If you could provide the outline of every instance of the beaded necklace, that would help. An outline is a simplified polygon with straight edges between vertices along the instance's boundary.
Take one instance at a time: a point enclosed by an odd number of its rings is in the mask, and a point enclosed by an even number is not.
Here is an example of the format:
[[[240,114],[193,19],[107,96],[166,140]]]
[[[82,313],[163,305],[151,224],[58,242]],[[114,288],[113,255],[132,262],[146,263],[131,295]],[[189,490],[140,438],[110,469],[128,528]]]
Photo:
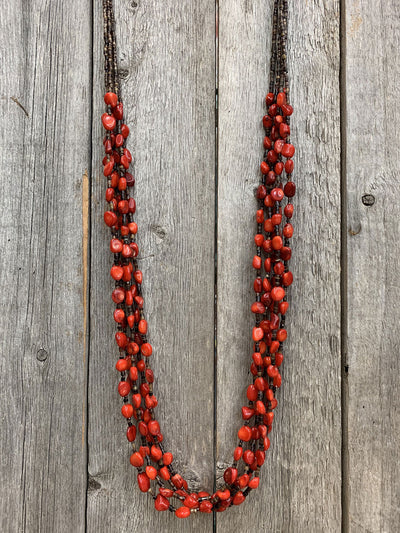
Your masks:
[[[129,171],[132,157],[125,144],[130,130],[123,120],[123,112],[118,75],[113,0],[103,0],[106,111],[101,118],[106,132],[103,142],[104,147],[103,172],[108,181],[105,197],[109,207],[104,216],[104,221],[111,230],[110,248],[115,257],[110,273],[115,282],[112,299],[116,306],[113,316],[117,326],[115,338],[119,351],[116,368],[120,375],[118,391],[123,401],[121,411],[128,424],[126,435],[132,447],[130,462],[137,470],[137,480],[140,491],[150,494],[158,511],[169,510],[182,519],[194,512],[220,512],[234,505],[240,505],[249,493],[259,486],[259,472],[270,444],[268,435],[271,430],[277,401],[276,392],[281,385],[280,367],[283,361],[282,346],[286,338],[285,317],[289,306],[286,293],[294,278],[288,267],[291,251],[289,240],[293,233],[292,224],[293,206],[289,199],[295,195],[295,186],[292,181],[294,146],[289,143],[291,106],[288,99],[289,90],[286,63],[287,17],[288,9],[287,0],[274,0],[269,92],[266,97],[267,114],[262,118],[266,134],[263,141],[264,157],[260,167],[261,177],[256,193],[257,205],[256,217],[257,232],[254,239],[256,250],[252,263],[256,275],[254,283],[255,301],[250,307],[256,321],[252,331],[253,349],[250,370],[254,380],[247,388],[248,405],[242,407],[243,424],[238,431],[239,442],[233,453],[233,464],[224,471],[224,485],[213,493],[190,490],[186,481],[174,468],[173,454],[165,450],[160,425],[155,416],[157,400],[153,390],[154,375],[149,363],[153,350],[147,338],[148,325],[143,312],[142,275],[137,263],[139,249],[136,241],[137,225],[134,219],[136,204],[131,194],[136,181]]]

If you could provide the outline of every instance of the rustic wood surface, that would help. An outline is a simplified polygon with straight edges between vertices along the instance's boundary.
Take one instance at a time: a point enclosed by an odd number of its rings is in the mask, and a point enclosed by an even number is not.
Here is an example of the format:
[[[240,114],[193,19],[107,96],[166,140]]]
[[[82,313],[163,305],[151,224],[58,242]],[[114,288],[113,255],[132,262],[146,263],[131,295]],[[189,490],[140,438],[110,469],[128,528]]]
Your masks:
[[[103,70],[101,3],[84,0],[3,3],[0,11],[1,91],[0,137],[3,178],[1,238],[1,407],[0,528],[2,532],[207,532],[230,533],[234,531],[396,533],[400,522],[399,439],[399,283],[399,208],[397,180],[399,158],[397,88],[400,26],[397,1],[309,0],[300,6],[290,1],[288,57],[293,114],[291,139],[296,146],[294,178],[296,182],[292,268],[295,282],[291,289],[282,386],[261,485],[242,506],[217,515],[197,515],[178,524],[176,517],[154,511],[152,500],[138,491],[116,389],[115,353],[108,233],[102,220],[105,203],[101,163]],[[232,458],[249,371],[252,288],[252,269],[255,199],[262,150],[264,99],[268,83],[272,3],[261,0],[214,0],[150,2],[116,1],[117,35],[124,102],[135,164],[138,235],[146,312],[155,356],[151,361],[156,377],[157,413],[164,429],[166,446],[174,452],[178,467],[197,487],[211,490]],[[218,83],[218,112],[214,109]]]

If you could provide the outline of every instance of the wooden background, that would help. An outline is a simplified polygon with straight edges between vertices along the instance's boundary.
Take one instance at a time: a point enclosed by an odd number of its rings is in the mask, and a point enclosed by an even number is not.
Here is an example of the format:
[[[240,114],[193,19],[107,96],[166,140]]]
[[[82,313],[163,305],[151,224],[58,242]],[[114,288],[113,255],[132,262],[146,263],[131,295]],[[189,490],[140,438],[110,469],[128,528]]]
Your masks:
[[[95,0],[16,0],[0,4],[1,86],[1,336],[1,479],[1,532],[248,532],[398,532],[400,520],[399,429],[399,157],[398,56],[400,29],[399,0],[310,0],[290,3],[288,56],[293,114],[291,138],[296,147],[294,176],[297,185],[292,286],[282,387],[267,460],[261,475],[261,486],[242,506],[217,515],[197,515],[178,523],[174,516],[155,512],[151,499],[137,491],[135,469],[131,469],[115,369],[108,232],[101,220],[105,205],[100,116],[103,111],[101,2]],[[146,308],[155,355],[151,363],[156,373],[159,417],[166,428],[166,446],[174,451],[179,466],[196,486],[211,489],[232,457],[247,380],[250,348],[254,197],[262,154],[262,118],[268,82],[272,0],[115,1],[123,94],[135,164],[137,211]],[[218,87],[218,114],[215,109],[216,83]]]

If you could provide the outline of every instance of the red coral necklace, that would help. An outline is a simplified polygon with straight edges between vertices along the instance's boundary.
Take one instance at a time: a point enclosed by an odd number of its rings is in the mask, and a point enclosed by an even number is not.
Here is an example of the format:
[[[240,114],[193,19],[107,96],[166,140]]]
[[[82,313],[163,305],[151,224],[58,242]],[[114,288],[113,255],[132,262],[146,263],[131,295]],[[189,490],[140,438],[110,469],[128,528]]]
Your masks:
[[[271,430],[277,401],[274,394],[281,385],[280,367],[283,361],[282,346],[286,338],[285,317],[289,306],[286,293],[293,280],[289,267],[291,252],[289,240],[293,233],[292,224],[293,206],[289,199],[295,195],[295,186],[292,181],[294,146],[289,143],[291,106],[288,97],[289,91],[286,64],[287,20],[287,0],[274,0],[269,92],[266,97],[267,114],[262,118],[266,134],[263,141],[265,151],[261,167],[261,179],[256,193],[257,205],[256,217],[257,232],[254,239],[256,250],[252,263],[256,276],[254,283],[255,300],[250,309],[256,320],[251,334],[254,342],[251,366],[252,382],[247,388],[248,405],[242,407],[243,424],[238,431],[239,442],[233,453],[233,464],[224,471],[224,486],[214,493],[190,490],[186,481],[174,468],[173,454],[165,450],[160,425],[155,416],[157,400],[153,391],[154,375],[149,363],[153,350],[147,338],[148,324],[144,317],[144,302],[142,292],[142,274],[137,265],[139,250],[136,241],[137,225],[134,219],[136,205],[132,194],[135,180],[129,169],[133,157],[125,146],[130,130],[123,120],[123,112],[118,75],[114,16],[112,0],[103,0],[105,76],[106,93],[104,99],[107,108],[101,119],[105,129],[103,171],[108,183],[105,196],[109,206],[104,215],[105,222],[111,229],[110,248],[115,258],[110,273],[115,282],[112,299],[116,306],[113,316],[117,326],[115,337],[119,350],[116,368],[120,375],[118,391],[123,400],[121,411],[128,424],[126,436],[133,449],[130,459],[131,465],[137,468],[137,479],[140,491],[151,494],[157,511],[169,510],[182,519],[194,512],[223,511],[233,505],[240,505],[249,493],[259,486],[259,472],[270,444],[268,434]]]

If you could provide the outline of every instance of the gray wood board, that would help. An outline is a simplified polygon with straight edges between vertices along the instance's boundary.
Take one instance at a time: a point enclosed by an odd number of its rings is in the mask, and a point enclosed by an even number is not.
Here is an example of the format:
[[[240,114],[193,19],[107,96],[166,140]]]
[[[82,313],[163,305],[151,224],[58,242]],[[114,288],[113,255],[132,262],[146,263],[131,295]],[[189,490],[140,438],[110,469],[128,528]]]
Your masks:
[[[85,409],[87,376],[85,331],[86,297],[83,222],[83,176],[90,166],[90,111],[92,94],[90,74],[91,54],[90,1],[74,2],[73,10],[69,2],[3,2],[0,11],[2,73],[1,80],[1,96],[2,106],[0,135],[3,191],[1,195],[1,311],[0,315],[1,345],[0,397],[2,420],[0,487],[1,509],[1,532],[65,531],[83,531],[85,522],[86,478],[86,430]]]
[[[380,3],[380,9],[376,9],[376,3],[371,0],[365,2],[351,1],[346,2],[346,155],[348,212],[347,216],[348,286],[348,361],[348,472],[349,524],[351,532],[398,532],[400,521],[399,505],[400,497],[399,464],[400,460],[399,379],[399,323],[400,319],[399,258],[400,209],[399,198],[400,143],[398,133],[400,122],[398,89],[400,33],[399,4],[396,0]],[[374,205],[365,205],[364,195],[372,195],[375,199]]]
[[[271,446],[262,469],[260,487],[249,496],[247,503],[217,517],[217,531],[251,531],[256,523],[260,530],[289,532],[318,531],[340,531],[341,515],[340,324],[340,145],[339,40],[339,2],[307,2],[299,9],[289,2],[288,49],[291,95],[293,107],[291,138],[297,149],[293,176],[298,192],[295,201],[292,271],[295,275],[289,298],[291,305],[287,315],[288,339],[284,346],[283,383],[277,394],[278,402],[271,437]],[[246,383],[250,383],[251,329],[254,319],[250,312],[250,304],[254,301],[252,259],[256,249],[252,238],[256,230],[254,189],[258,185],[263,133],[261,119],[265,111],[264,97],[268,89],[272,6],[260,1],[233,3],[221,0],[219,5],[219,88],[218,215],[218,325],[217,453],[220,475],[231,461],[240,422],[240,407],[246,403]]]
[[[215,3],[209,0],[196,2],[138,3],[116,2],[120,67],[123,77],[122,88],[127,122],[131,130],[128,144],[135,160],[133,167],[136,180],[134,196],[137,202],[139,265],[143,272],[144,309],[149,321],[149,340],[155,348],[150,364],[155,373],[155,391],[159,404],[155,411],[165,435],[164,444],[175,455],[177,468],[197,487],[212,490],[214,466],[214,383],[214,282],[215,48]],[[120,413],[122,402],[116,390],[119,378],[114,366],[118,354],[113,337],[115,329],[112,317],[114,306],[110,297],[113,285],[109,272],[113,260],[108,246],[109,232],[103,222],[105,181],[101,167],[103,133],[100,120],[102,111],[103,79],[102,34],[95,32],[95,48],[93,137],[91,303],[91,340],[89,378],[89,456],[88,531],[175,531],[178,526],[174,514],[156,512],[152,498],[138,491],[136,479],[137,470],[129,464],[130,446],[125,437],[126,423]],[[198,515],[185,524],[194,532],[212,531],[212,515]],[[101,10],[96,5],[95,28],[102,27]]]

